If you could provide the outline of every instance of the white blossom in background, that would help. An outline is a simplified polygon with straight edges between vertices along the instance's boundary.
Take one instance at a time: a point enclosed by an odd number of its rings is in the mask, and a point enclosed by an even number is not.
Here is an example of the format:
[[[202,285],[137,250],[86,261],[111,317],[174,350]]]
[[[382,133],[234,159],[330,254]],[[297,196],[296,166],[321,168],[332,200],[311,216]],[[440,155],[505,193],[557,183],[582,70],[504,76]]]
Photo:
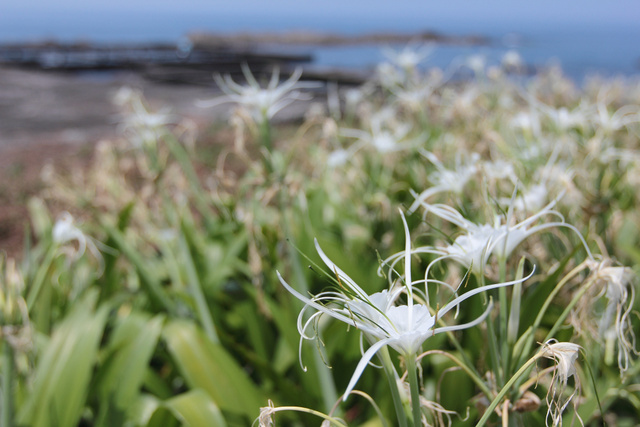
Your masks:
[[[81,257],[85,252],[88,249],[91,254],[103,265],[103,258],[96,245],[89,236],[85,235],[78,227],[72,215],[68,212],[63,212],[55,223],[52,229],[52,241],[57,245],[68,255],[71,260],[75,260]],[[77,242],[77,248],[68,244],[72,242]]]
[[[589,257],[593,258],[586,242],[581,234],[573,225],[566,223],[561,215],[552,209],[557,201],[554,200],[536,213],[517,223],[513,214],[514,207],[510,205],[506,216],[496,215],[493,223],[477,224],[467,219],[457,210],[447,205],[441,204],[429,204],[421,201],[420,205],[424,210],[424,215],[433,214],[459,227],[464,232],[456,238],[452,244],[445,246],[426,246],[415,248],[413,253],[430,253],[440,255],[434,262],[444,259],[453,259],[478,274],[483,274],[487,263],[491,255],[495,255],[499,259],[507,259],[517,246],[532,235],[549,228],[564,227],[574,231],[582,243]],[[559,218],[559,221],[535,224],[540,220],[548,216]],[[398,258],[397,254],[391,258]]]
[[[388,87],[389,91],[393,94],[397,103],[402,106],[409,108],[412,111],[422,111],[426,108],[433,97],[434,92],[444,83],[444,77],[441,69],[432,69],[424,75],[415,78],[405,84]]]
[[[353,153],[349,150],[342,149],[333,150],[329,155],[327,159],[327,166],[330,168],[334,168],[342,166],[348,162],[351,157]]]
[[[454,170],[447,169],[437,157],[432,153],[425,150],[420,150],[420,153],[425,157],[436,167],[436,171],[429,175],[429,179],[434,185],[419,194],[412,191],[412,195],[416,199],[408,209],[408,213],[413,213],[429,198],[437,193],[446,192],[450,192],[460,195],[463,191],[465,186],[478,171],[477,165],[480,157],[477,153],[472,153],[465,161],[461,160],[460,156],[456,156],[456,166]]]
[[[111,98],[113,104],[119,107],[128,107],[136,103],[141,102],[142,96],[141,92],[137,89],[133,88],[129,86],[122,86],[115,92]]]
[[[413,128],[412,124],[399,122],[396,119],[396,111],[392,108],[385,108],[373,114],[369,119],[369,131],[358,129],[346,128],[340,129],[339,134],[343,136],[357,139],[355,143],[347,149],[353,154],[360,149],[370,147],[383,154],[404,150],[415,146],[423,141],[423,137],[419,136],[414,138],[410,138],[410,134]]]
[[[248,111],[255,123],[262,123],[271,119],[281,110],[297,100],[308,100],[312,97],[307,93],[300,92],[299,89],[310,89],[319,87],[321,83],[309,82],[300,82],[299,80],[302,75],[302,68],[296,68],[291,76],[285,81],[281,83],[279,69],[275,68],[267,86],[263,88],[251,72],[247,64],[242,64],[242,71],[248,85],[240,85],[233,80],[230,75],[214,75],[214,79],[224,94],[211,100],[198,102],[199,107],[208,108],[229,102],[237,104]]]
[[[513,183],[517,182],[517,176],[515,172],[513,164],[509,161],[505,160],[496,160],[492,161],[484,161],[479,164],[479,169],[482,170],[482,174],[487,178],[491,180],[507,180]]]
[[[538,183],[532,185],[518,194],[512,202],[510,198],[504,198],[500,199],[501,204],[508,207],[509,205],[513,206],[514,211],[519,212],[533,212],[542,209],[548,200],[549,189],[547,187],[546,183]]]
[[[394,65],[408,73],[415,71],[418,66],[433,52],[434,46],[430,44],[426,44],[415,46],[410,44],[399,50],[395,50],[388,48],[383,48],[383,55]]]
[[[636,105],[626,105],[611,113],[604,102],[601,101],[596,104],[596,110],[591,119],[596,129],[600,129],[606,133],[611,133],[619,130],[631,124],[640,122],[640,106]]]
[[[520,111],[512,117],[512,119],[508,122],[512,129],[528,132],[534,135],[539,135],[541,131],[540,119],[537,113],[533,111]]]
[[[471,69],[476,75],[480,75],[484,74],[487,63],[485,55],[480,54],[476,54],[468,57],[465,62],[465,65]]]
[[[382,87],[388,89],[401,86],[405,83],[405,77],[403,72],[396,67],[386,61],[385,63],[377,64],[376,69],[376,78]]]
[[[481,97],[482,93],[476,85],[470,85],[465,87],[463,91],[457,94],[452,101],[452,112],[463,117],[472,116],[477,113],[477,101],[479,97]]]
[[[112,99],[113,104],[122,109],[122,118],[119,127],[121,131],[129,135],[128,141],[136,148],[154,147],[165,131],[165,126],[177,122],[177,117],[171,113],[170,109],[166,108],[156,111],[152,111],[146,104],[141,91],[125,86],[117,90]]]
[[[570,110],[565,107],[554,108],[546,107],[543,111],[546,115],[554,124],[557,129],[561,131],[565,131],[576,128],[581,129],[585,128],[589,122],[589,113],[587,108],[584,103],[582,103],[572,110]]]
[[[518,71],[522,70],[525,64],[522,58],[519,53],[515,50],[509,50],[503,55],[501,61],[501,65],[507,70],[511,70]]]

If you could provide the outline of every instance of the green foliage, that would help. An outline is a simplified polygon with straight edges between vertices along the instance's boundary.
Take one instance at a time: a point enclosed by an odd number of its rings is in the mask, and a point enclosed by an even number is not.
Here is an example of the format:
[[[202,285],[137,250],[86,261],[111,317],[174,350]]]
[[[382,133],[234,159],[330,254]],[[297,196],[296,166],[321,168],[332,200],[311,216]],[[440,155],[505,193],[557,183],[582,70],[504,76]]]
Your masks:
[[[246,420],[252,420],[257,417],[259,408],[266,400],[247,375],[232,357],[227,353],[223,347],[210,341],[196,326],[189,322],[179,321],[174,321],[164,326],[163,337],[167,344],[169,352],[175,361],[188,386],[192,389],[204,390],[221,410],[246,416]]]
[[[282,425],[316,425],[320,416],[336,425],[416,425],[419,412],[432,424],[473,425],[478,421],[499,424],[504,413],[512,425],[543,425],[552,415],[544,398],[565,399],[576,393],[565,409],[565,423],[578,413],[587,426],[615,416],[620,426],[640,418],[639,371],[633,333],[638,327],[637,275],[640,268],[638,124],[640,113],[624,105],[630,98],[609,83],[577,93],[558,74],[535,76],[519,89],[503,75],[479,75],[477,79],[441,85],[437,74],[395,67],[394,73],[363,86],[357,106],[344,96],[344,111],[333,111],[331,117],[311,115],[299,124],[271,126],[272,109],[256,123],[250,114],[238,112],[230,129],[220,125],[220,139],[233,133],[235,140],[220,148],[202,147],[186,126],[151,110],[136,93],[127,108],[126,139],[97,147],[94,164],[85,171],[53,175],[40,198],[30,201],[33,241],[26,242],[24,259],[14,270],[4,257],[0,266],[0,298],[3,393],[4,423],[8,426],[249,426],[261,416],[272,415]],[[404,284],[404,229],[397,210],[407,213],[416,302],[430,307],[438,327],[462,325],[481,317],[493,302],[486,321],[465,331],[447,331],[425,339],[414,370],[413,361],[386,347],[374,362],[384,365],[382,372],[368,366],[356,386],[364,392],[339,400],[365,350],[376,342],[349,323],[332,322],[328,315],[314,317],[301,344],[300,331],[314,311],[289,294],[279,280],[276,271],[304,298],[328,291],[347,293],[338,273],[321,263],[314,242],[369,295]],[[498,223],[514,237],[526,236],[506,255],[491,245],[504,236],[495,233],[483,249],[491,253],[465,264],[477,227],[496,232]],[[435,313],[455,298],[483,286],[527,276],[536,273],[523,284],[472,297],[442,318]],[[67,209],[79,219],[62,232],[47,206]],[[551,339],[580,344],[579,357],[563,346],[559,352]],[[562,372],[560,358],[575,369]],[[420,405],[412,405],[409,396],[421,396]],[[203,151],[217,153],[209,164]]]
[[[33,388],[18,414],[18,423],[34,426],[76,426],[80,420],[89,390],[89,386],[95,366],[101,340],[104,330],[108,312],[108,306],[102,306],[96,309],[97,291],[86,295],[56,327],[41,356],[38,361]]]

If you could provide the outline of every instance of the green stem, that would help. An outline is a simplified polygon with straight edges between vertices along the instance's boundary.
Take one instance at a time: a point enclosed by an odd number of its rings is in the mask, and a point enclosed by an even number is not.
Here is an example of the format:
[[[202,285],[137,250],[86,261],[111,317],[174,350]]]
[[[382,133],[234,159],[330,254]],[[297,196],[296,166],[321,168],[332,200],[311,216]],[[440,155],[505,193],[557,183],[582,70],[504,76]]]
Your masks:
[[[273,148],[271,133],[271,126],[268,118],[264,117],[262,121],[260,122],[259,127],[259,134],[260,142],[263,148],[265,148],[268,153],[271,153]]]
[[[461,360],[449,353],[441,350],[430,350],[420,355],[420,359],[430,354],[437,354],[442,355],[450,359],[464,371],[471,378],[487,397],[489,399],[493,398],[495,394],[486,384],[478,374],[469,366]]]
[[[3,355],[2,393],[2,427],[11,427],[14,425],[13,418],[13,379],[15,371],[14,366],[14,359],[13,350],[9,343],[5,340],[4,344]]]
[[[531,366],[537,359],[541,357],[541,353],[537,353],[524,364],[511,378],[504,386],[496,396],[488,407],[479,421],[476,425],[476,427],[481,427],[485,425],[488,420],[495,409],[519,378],[525,373],[526,373]]]
[[[389,387],[396,412],[399,427],[408,427],[406,415],[400,394],[398,388],[398,376],[390,357],[388,347],[384,346],[378,353],[381,360],[384,371],[389,383]]]
[[[549,339],[553,338],[557,330],[561,327],[563,322],[568,316],[573,308],[577,303],[580,299],[589,289],[595,282],[595,280],[590,280],[582,286],[582,288],[577,292],[568,305],[556,321],[553,326],[548,333],[544,340],[546,343]]]
[[[259,124],[259,139],[261,146],[262,159],[267,176],[268,177],[272,175],[274,171],[273,158],[272,160],[273,148],[271,130],[271,126],[269,120],[265,117]]]
[[[509,375],[510,353],[507,337],[508,331],[508,306],[507,291],[506,287],[501,287],[499,290],[499,299],[500,309],[499,313],[500,323],[500,329],[499,342],[501,350],[502,374],[503,381]],[[506,258],[501,258],[499,261],[499,279],[502,284],[506,281]]]
[[[43,261],[38,268],[27,297],[27,307],[30,312],[43,285],[47,274],[56,254],[58,246],[56,243],[52,243],[49,247]]]
[[[405,361],[407,366],[407,373],[410,385],[413,425],[416,427],[421,427],[421,416],[420,391],[418,382],[417,369],[415,354],[413,354],[405,357]]]
[[[492,369],[496,377],[497,384],[503,384],[503,373],[500,367],[500,351],[497,340],[496,335],[495,324],[494,320],[490,314],[487,318],[487,332],[489,340],[489,349]],[[477,277],[479,278],[480,286],[483,287],[485,286],[485,278],[483,274],[478,274]]]
[[[302,407],[292,406],[284,406],[272,409],[272,413],[287,411],[292,411],[310,414],[316,416],[325,420],[322,425],[325,425],[325,422],[328,422],[330,426],[343,427],[349,427],[339,419],[311,409]]]
[[[521,354],[522,355],[519,361],[520,363],[526,355],[530,353],[532,347],[535,339],[534,331],[538,330],[546,311],[562,288],[576,275],[585,268],[586,264],[585,261],[577,266],[572,270],[559,282],[546,299],[529,331],[529,336]]]

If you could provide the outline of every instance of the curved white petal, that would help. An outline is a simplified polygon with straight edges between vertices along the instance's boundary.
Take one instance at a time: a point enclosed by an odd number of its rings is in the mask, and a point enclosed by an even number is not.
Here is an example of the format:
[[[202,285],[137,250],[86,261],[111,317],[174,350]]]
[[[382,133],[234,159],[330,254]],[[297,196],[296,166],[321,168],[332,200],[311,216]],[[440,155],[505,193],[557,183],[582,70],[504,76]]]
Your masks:
[[[385,340],[381,340],[373,344],[363,355],[358,364],[346,389],[344,394],[343,401],[345,401],[350,394],[372,357],[383,347],[388,344],[391,339],[387,339]]]

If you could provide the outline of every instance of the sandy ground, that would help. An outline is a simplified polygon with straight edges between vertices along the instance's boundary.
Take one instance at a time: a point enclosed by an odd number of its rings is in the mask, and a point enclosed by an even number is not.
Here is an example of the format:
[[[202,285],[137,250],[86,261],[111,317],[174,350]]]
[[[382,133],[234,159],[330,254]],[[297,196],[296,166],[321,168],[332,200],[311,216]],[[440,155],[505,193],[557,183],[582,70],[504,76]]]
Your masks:
[[[121,86],[131,86],[141,90],[153,108],[170,108],[171,112],[180,117],[188,117],[203,127],[216,120],[224,120],[232,107],[227,103],[211,109],[203,109],[196,106],[196,100],[212,98],[220,93],[213,84],[209,87],[161,84],[146,81],[134,73],[126,72],[113,74],[107,79],[104,75],[88,74],[80,76],[4,68],[0,67],[0,250],[16,256],[22,246],[25,226],[29,223],[25,203],[41,188],[40,173],[43,165],[51,162],[58,167],[70,168],[85,166],[91,157],[92,147],[100,139],[118,137],[118,119],[117,108],[111,103],[111,98]],[[283,116],[291,118],[305,110],[293,107]]]

